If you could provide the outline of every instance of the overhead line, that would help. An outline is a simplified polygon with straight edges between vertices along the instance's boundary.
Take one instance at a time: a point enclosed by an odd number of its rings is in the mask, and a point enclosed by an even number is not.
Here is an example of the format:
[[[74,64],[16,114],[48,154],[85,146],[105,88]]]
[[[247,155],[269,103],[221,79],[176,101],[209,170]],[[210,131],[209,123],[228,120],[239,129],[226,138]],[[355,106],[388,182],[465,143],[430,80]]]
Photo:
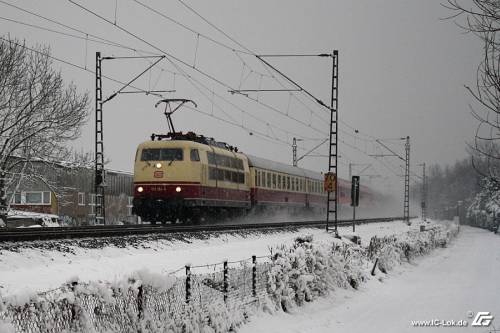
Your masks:
[[[209,25],[227,38],[251,54],[257,56],[255,52],[251,50],[231,36],[214,24],[207,19],[197,11],[186,3],[186,2],[182,0],[178,0],[182,5]],[[309,109],[312,113],[316,113],[307,106],[298,98],[293,94],[292,94],[296,100],[300,102],[304,106]],[[340,120],[339,122],[344,124],[354,130],[356,129],[344,121]],[[366,134],[362,134],[371,138],[373,139],[377,139],[374,137]],[[300,54],[297,56],[311,56],[304,54]],[[316,103],[317,98],[313,96],[313,99]],[[270,76],[274,78],[279,82],[275,76],[272,75]],[[264,67],[269,73],[269,69],[265,66]],[[316,54],[319,56],[323,56],[323,54]],[[285,87],[281,83],[279,84],[283,87]],[[324,120],[324,119],[319,116],[317,117]],[[277,55],[282,57],[284,55]],[[276,55],[269,55],[272,56],[276,56]],[[258,59],[261,60],[263,59]]]
[[[266,137],[281,144],[285,144],[290,147],[292,145],[285,141],[278,138],[274,138],[266,134],[246,126],[243,126],[235,122],[232,122],[226,119],[201,111],[197,109],[186,106],[188,108],[227,123],[240,128],[243,128],[253,133],[257,133],[257,135]],[[18,43],[0,36],[0,39],[6,42],[11,43],[35,53],[37,53],[46,56],[51,59],[95,75],[95,72],[70,62],[48,54],[44,53],[40,51]],[[133,88],[149,94],[158,96],[159,97],[165,97],[160,94],[155,94],[143,89],[131,85],[129,86]],[[105,78],[116,83],[122,84],[126,84],[126,83],[108,76],[103,75],[103,78]]]
[[[165,14],[154,8],[145,4],[140,1],[136,0],[132,0],[135,2],[145,8],[149,10],[179,26],[180,26],[185,29],[218,45],[231,51],[232,51],[249,54],[251,54],[242,50],[238,50],[212,38],[200,32],[195,30]]]
[[[203,71],[198,68],[194,67],[185,61],[161,49],[155,45],[147,41],[143,38],[137,35],[126,29],[118,24],[115,24],[109,20],[93,11],[79,4],[72,0],[69,0],[72,4],[93,15],[110,24],[148,45],[156,50],[161,52],[168,56],[167,58],[173,65],[172,59],[194,70],[217,83],[229,89],[234,89],[234,88],[220,80],[209,74]],[[269,109],[279,113],[283,115],[284,113],[273,107],[248,96],[247,98]],[[289,118],[315,130],[319,132],[319,130],[304,122],[297,119],[297,118],[286,115]],[[186,74],[185,77],[191,77]]]
[[[63,27],[80,33],[84,35],[96,38],[103,41],[102,44],[104,44],[134,51],[139,51],[150,54],[155,54],[149,51],[137,49],[118,43],[109,40],[87,32],[81,30],[70,26],[55,20],[46,17],[18,6],[12,4],[4,1],[0,0],[0,4],[1,3],[21,11],[55,24]],[[47,28],[42,29],[49,31],[51,30]],[[30,25],[26,23],[22,23],[22,24]],[[99,41],[94,41],[97,43]],[[35,25],[32,26],[35,27]]]

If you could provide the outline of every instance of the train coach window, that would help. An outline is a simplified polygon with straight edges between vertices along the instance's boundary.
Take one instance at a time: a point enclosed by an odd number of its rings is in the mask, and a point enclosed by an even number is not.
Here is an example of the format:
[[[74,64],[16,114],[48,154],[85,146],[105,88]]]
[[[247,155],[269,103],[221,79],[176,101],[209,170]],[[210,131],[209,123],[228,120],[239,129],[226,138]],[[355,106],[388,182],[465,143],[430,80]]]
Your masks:
[[[281,175],[278,175],[277,188],[280,189],[281,189]]]
[[[290,185],[290,178],[291,177],[287,176],[287,182],[286,189],[289,190],[290,190],[291,186]]]
[[[275,189],[276,189],[277,181],[277,176],[276,174],[272,174],[272,188]]]
[[[200,161],[199,153],[198,149],[191,149],[190,153],[190,157],[191,161]]]

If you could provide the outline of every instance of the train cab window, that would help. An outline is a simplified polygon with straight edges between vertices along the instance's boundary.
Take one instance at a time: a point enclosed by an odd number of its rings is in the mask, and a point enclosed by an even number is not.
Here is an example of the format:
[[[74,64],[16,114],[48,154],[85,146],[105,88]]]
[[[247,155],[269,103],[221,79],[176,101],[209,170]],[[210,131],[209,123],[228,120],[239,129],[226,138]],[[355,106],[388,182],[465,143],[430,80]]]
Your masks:
[[[183,150],[180,148],[149,148],[147,149],[143,149],[141,155],[141,161],[183,161]]]
[[[255,186],[259,186],[259,182],[260,178],[259,173],[258,171],[255,171]]]
[[[149,161],[160,160],[160,149],[144,149],[142,150],[141,159],[143,161]]]
[[[191,149],[190,152],[190,157],[191,161],[200,161],[200,158],[198,149]]]

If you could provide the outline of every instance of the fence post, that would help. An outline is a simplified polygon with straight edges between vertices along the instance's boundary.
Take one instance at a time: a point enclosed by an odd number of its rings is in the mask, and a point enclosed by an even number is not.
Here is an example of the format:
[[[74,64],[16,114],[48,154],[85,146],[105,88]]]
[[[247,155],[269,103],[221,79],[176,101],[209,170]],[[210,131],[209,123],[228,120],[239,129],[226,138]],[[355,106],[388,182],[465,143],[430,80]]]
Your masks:
[[[256,256],[254,255],[252,255],[252,293],[253,297],[256,297],[257,294],[256,289],[257,270],[256,265]]]
[[[74,282],[71,282],[70,288],[73,293],[74,298],[75,296],[75,300],[72,304],[71,309],[71,320],[72,324],[76,319],[77,315],[77,309],[76,300],[75,289],[78,284],[78,282],[76,281],[72,281]]]
[[[138,319],[142,319],[144,317],[143,314],[143,288],[142,283],[138,288],[137,300],[138,314]]]
[[[374,264],[372,269],[371,271],[371,275],[374,276],[375,276],[375,270],[377,266],[379,259],[378,257],[377,257]]]
[[[227,302],[228,292],[228,261],[226,260],[224,260],[223,265],[223,286],[224,302]]]
[[[191,273],[190,264],[188,264],[185,266],[186,272],[186,296],[186,303],[190,304],[189,303],[191,298]]]

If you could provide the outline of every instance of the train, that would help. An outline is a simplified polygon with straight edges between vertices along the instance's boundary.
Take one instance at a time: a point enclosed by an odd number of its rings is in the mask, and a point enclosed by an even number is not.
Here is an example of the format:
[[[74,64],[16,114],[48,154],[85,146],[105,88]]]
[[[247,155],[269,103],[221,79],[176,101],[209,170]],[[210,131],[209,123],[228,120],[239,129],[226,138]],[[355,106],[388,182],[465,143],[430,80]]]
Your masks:
[[[195,223],[215,217],[220,218],[241,216],[253,212],[257,213],[272,210],[284,210],[293,214],[300,212],[322,213],[326,210],[327,195],[323,187],[324,174],[317,172],[242,153],[236,148],[225,143],[191,132],[176,132],[165,135],[152,135],[150,140],[139,144],[136,151],[133,180],[133,191],[134,195],[132,212],[145,221],[156,223],[176,222]],[[348,204],[350,200],[350,182],[338,179],[339,194],[338,199],[340,204]],[[371,196],[369,189],[362,186],[360,196],[366,200]]]

